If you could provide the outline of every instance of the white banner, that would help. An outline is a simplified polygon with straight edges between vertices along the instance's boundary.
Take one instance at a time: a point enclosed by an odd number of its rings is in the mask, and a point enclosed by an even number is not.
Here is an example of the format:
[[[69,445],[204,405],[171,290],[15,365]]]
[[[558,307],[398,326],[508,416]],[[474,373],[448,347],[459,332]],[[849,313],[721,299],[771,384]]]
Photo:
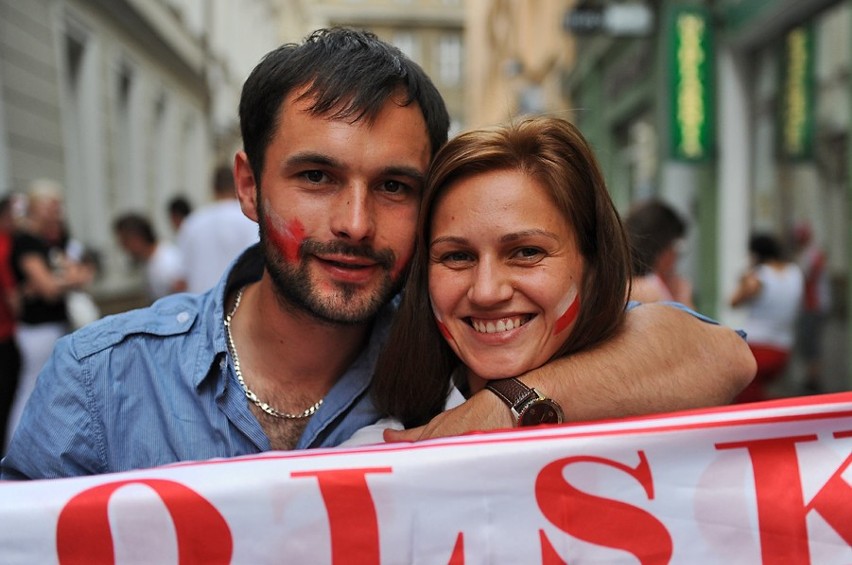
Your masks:
[[[584,563],[699,564],[851,564],[852,553],[852,392],[742,406],[603,422],[477,434],[418,443],[294,452],[273,452],[257,456],[192,463],[100,476],[24,483],[0,482],[0,564],[98,563],[381,564],[580,564]]]

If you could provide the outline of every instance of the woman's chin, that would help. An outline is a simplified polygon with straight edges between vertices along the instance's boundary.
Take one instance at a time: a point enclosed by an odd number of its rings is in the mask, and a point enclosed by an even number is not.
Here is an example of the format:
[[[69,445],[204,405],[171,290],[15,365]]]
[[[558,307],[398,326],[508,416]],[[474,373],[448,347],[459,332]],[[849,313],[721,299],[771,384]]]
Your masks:
[[[490,364],[477,364],[469,365],[473,373],[481,379],[485,381],[502,379],[517,376],[527,372],[535,368],[535,367],[528,364],[494,363]]]

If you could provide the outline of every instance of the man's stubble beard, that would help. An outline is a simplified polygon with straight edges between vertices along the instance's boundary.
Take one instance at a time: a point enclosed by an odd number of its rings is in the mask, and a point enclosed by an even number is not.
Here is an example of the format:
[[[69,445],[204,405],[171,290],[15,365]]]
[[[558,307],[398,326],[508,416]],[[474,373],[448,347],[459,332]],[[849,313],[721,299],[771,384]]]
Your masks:
[[[391,274],[395,259],[391,250],[378,251],[348,245],[343,242],[322,243],[307,239],[299,245],[297,263],[291,264],[284,260],[281,250],[271,243],[267,233],[268,228],[263,209],[259,204],[258,213],[260,240],[265,266],[273,282],[277,300],[284,310],[296,309],[321,322],[336,325],[353,325],[371,321],[401,288],[403,277],[394,280]],[[371,290],[355,284],[335,283],[335,294],[323,296],[311,278],[310,267],[312,253],[320,250],[357,256],[366,256],[379,262],[383,274],[380,285]]]

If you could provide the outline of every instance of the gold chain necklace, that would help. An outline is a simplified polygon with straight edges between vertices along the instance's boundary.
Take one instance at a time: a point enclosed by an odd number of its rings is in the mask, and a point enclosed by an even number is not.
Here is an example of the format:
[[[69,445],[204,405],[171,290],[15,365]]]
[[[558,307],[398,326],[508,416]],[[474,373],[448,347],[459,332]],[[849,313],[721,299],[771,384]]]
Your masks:
[[[224,321],[224,327],[228,343],[228,347],[233,359],[235,372],[239,383],[248,399],[267,414],[276,418],[291,419],[303,419],[312,416],[319,408],[323,402],[322,398],[304,411],[298,414],[293,414],[280,411],[259,399],[257,395],[249,389],[242,376],[238,354],[232,337],[230,328],[233,316],[234,316],[240,303],[245,287],[242,287],[237,293],[234,304]]]

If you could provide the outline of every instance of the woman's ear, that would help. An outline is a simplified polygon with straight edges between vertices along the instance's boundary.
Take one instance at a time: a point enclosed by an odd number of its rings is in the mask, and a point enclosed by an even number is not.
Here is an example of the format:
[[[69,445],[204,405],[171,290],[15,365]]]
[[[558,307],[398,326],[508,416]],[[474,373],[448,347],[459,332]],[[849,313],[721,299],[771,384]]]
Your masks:
[[[244,151],[240,151],[235,154],[233,172],[235,185],[236,195],[239,201],[243,212],[245,216],[254,221],[258,222],[257,203],[257,184],[253,170],[246,154]]]

